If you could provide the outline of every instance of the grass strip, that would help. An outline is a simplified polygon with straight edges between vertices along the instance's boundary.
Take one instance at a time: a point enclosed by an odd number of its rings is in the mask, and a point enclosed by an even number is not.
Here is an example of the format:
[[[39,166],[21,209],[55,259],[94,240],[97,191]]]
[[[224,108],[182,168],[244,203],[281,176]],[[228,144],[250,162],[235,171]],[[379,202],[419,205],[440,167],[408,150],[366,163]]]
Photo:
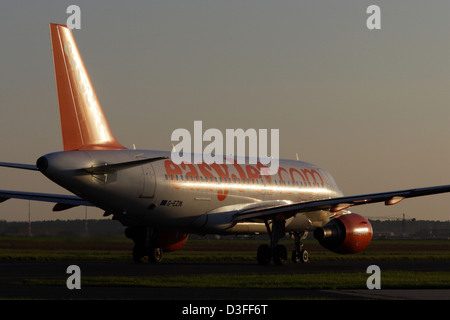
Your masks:
[[[240,275],[230,274],[211,274],[183,276],[133,277],[81,277],[81,287],[137,287],[160,288],[217,288],[240,289],[244,288],[263,289],[366,289],[366,282],[369,275],[365,273],[327,273],[319,274],[313,273],[311,274],[300,274],[264,275],[263,277],[259,274]],[[381,289],[423,289],[450,288],[450,272],[414,272],[386,271],[381,273]],[[49,279],[25,279],[22,284],[44,286],[51,285],[66,286],[65,280]]]
[[[133,245],[131,239],[109,237],[89,238],[41,237],[0,237],[0,261],[68,261],[72,260],[83,261],[132,261],[131,254]],[[322,248],[315,240],[305,240],[305,246],[309,252],[311,261],[398,261],[429,260],[450,261],[450,246],[448,240],[373,240],[366,251],[353,255],[339,255]],[[241,261],[256,261],[256,253],[258,245],[267,241],[235,239],[231,240],[191,239],[181,250],[164,255],[164,260],[170,262],[218,262]],[[292,249],[292,240],[284,239],[279,243],[284,243],[288,248],[289,254]]]
[[[123,262],[132,261],[131,253],[127,251],[93,250],[18,250],[0,250],[0,261],[34,261],[39,262],[62,261],[121,261]],[[341,255],[330,252],[314,252],[310,253],[310,257],[311,261],[450,261],[450,252],[440,251],[429,251],[427,252],[378,252],[362,253],[354,255]],[[207,251],[202,252],[196,251],[180,251],[171,253],[164,254],[164,261],[169,262],[219,262],[242,261],[256,261],[256,256],[255,252],[230,251],[219,251],[221,252]]]

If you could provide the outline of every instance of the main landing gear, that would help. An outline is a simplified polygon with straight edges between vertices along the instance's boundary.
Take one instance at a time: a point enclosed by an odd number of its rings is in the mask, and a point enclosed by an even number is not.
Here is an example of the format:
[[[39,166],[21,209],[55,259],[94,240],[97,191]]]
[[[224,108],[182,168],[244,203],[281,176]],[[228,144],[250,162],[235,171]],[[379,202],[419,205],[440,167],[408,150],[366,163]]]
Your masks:
[[[156,229],[148,227],[138,227],[130,226],[126,228],[125,232],[125,236],[133,240],[135,244],[133,248],[132,256],[135,263],[143,263],[146,256],[148,257],[148,261],[152,263],[160,263],[163,258],[163,250],[159,244],[156,241],[159,233]]]
[[[273,258],[274,265],[284,265],[288,259],[287,249],[284,245],[278,244],[278,241],[284,237],[286,232],[285,229],[285,221],[272,221],[272,229],[267,221],[265,223],[270,239],[270,245],[264,244],[259,246],[257,253],[257,259],[259,265],[268,265]],[[301,241],[306,236],[306,232],[294,232],[295,248],[292,253],[292,261],[295,263],[305,263],[309,262],[308,252],[303,249],[303,245]]]

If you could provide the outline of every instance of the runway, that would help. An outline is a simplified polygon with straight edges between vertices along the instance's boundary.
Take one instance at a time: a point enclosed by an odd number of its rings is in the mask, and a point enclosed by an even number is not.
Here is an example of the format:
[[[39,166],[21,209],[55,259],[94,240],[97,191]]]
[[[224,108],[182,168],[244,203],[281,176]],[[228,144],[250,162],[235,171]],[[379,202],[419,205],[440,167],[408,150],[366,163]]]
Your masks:
[[[0,262],[0,299],[122,299],[145,300],[259,300],[278,299],[380,299],[384,300],[399,299],[406,300],[410,299],[417,300],[450,300],[450,289],[410,290],[310,290],[288,289],[246,289],[208,288],[166,288],[119,286],[98,287],[94,286],[83,286],[83,277],[106,277],[111,276],[138,277],[172,275],[237,274],[237,275],[256,274],[264,281],[264,275],[275,274],[320,273],[337,271],[342,272],[365,272],[370,263],[366,261],[337,261],[315,262],[303,265],[287,264],[283,266],[260,266],[255,263],[245,262],[223,263],[163,263],[158,265],[148,264],[137,265],[130,262],[94,262],[72,261],[70,262]],[[381,261],[377,263],[382,271],[389,270],[430,272],[435,271],[450,272],[450,264],[446,261]],[[81,290],[69,290],[65,284],[66,279],[71,275],[66,272],[69,265],[76,265],[80,267],[81,273]],[[24,279],[38,280],[43,279],[63,280],[64,285],[24,284]]]

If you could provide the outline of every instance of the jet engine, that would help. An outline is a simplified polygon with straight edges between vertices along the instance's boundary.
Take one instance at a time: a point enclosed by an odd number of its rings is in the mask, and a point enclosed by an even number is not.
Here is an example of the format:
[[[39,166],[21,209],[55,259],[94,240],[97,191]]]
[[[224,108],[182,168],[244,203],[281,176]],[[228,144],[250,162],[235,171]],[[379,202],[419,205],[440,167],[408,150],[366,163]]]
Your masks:
[[[317,228],[314,232],[314,235],[321,245],[327,249],[337,253],[344,254],[357,253],[363,250],[367,247],[371,240],[373,232],[372,227],[368,220],[362,216],[354,213],[346,214],[339,215],[330,220],[328,223],[321,228]]]
[[[158,236],[156,241],[159,245],[164,251],[165,252],[170,252],[178,250],[185,244],[188,238],[188,235],[186,234],[174,232],[163,232]]]
[[[152,228],[146,227],[129,226],[125,230],[125,236],[133,240],[135,244],[133,248],[133,260],[137,263],[141,263],[144,257],[148,256],[150,262],[162,262],[163,252],[170,252],[178,250],[185,244],[188,238],[188,234],[166,231],[159,232],[156,236],[152,234]]]

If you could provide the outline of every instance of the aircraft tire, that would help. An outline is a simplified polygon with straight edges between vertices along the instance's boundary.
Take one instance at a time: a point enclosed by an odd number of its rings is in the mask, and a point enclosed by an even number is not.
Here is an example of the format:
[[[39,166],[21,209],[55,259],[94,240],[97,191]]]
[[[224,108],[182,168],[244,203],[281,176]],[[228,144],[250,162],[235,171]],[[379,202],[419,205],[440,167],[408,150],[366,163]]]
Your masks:
[[[309,261],[309,255],[307,250],[301,250],[300,253],[300,262],[303,263],[308,263]]]
[[[132,253],[133,259],[134,262],[139,264],[144,262],[145,253],[145,249],[140,246],[136,245],[134,245]]]
[[[295,250],[293,250],[292,253],[292,261],[297,264],[298,263],[308,263],[309,261],[309,256],[308,251],[304,250],[302,250],[299,252],[298,252]]]
[[[257,257],[258,264],[262,265],[266,265],[270,263],[271,256],[271,251],[270,247],[266,244],[265,244],[258,246]]]
[[[293,263],[297,264],[300,263],[300,256],[295,249],[294,251],[293,249],[292,254],[292,259]]]
[[[273,260],[274,258],[274,263],[277,265],[284,265],[287,261],[287,251],[285,246],[283,245],[277,245],[274,249]]]
[[[149,248],[149,252],[148,257],[150,263],[161,263],[163,259],[163,249],[158,245],[154,245]]]

